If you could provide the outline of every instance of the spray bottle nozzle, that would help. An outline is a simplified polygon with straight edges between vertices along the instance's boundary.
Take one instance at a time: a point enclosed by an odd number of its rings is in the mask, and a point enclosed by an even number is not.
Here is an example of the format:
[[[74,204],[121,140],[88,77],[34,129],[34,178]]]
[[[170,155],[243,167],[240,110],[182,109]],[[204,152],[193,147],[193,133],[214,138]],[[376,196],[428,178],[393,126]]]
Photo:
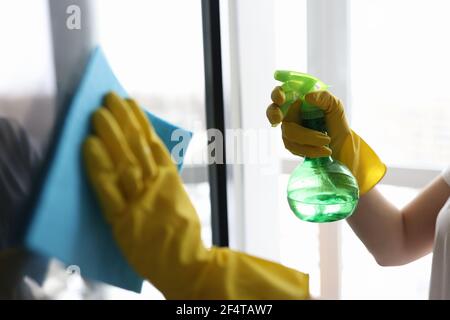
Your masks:
[[[305,95],[311,92],[325,90],[329,87],[326,84],[317,78],[308,74],[293,71],[283,70],[277,70],[274,74],[274,78],[279,81],[283,82],[282,88],[285,94],[286,98],[285,104],[281,108],[283,115],[286,115],[289,107],[295,100],[300,99],[302,100],[302,113],[304,117],[315,118],[323,117],[323,113],[321,110],[305,101]]]

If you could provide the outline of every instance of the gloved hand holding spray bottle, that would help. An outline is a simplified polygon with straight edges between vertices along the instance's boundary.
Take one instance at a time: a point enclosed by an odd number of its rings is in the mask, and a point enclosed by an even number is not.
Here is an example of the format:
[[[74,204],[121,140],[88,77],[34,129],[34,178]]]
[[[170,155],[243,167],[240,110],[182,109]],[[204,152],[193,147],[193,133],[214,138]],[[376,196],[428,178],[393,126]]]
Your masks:
[[[329,156],[324,157],[307,157],[292,173],[289,180],[287,190],[287,196],[290,207],[297,217],[303,220],[313,222],[330,222],[339,220],[349,217],[355,210],[359,197],[359,190],[358,183],[350,170],[343,164]],[[328,86],[317,78],[307,74],[290,71],[276,71],[274,76],[276,80],[283,82],[281,87],[285,97],[284,102],[278,110],[280,119],[285,117],[291,105],[298,100],[301,100],[300,116],[298,121],[303,127],[326,133],[327,129],[324,111],[306,101],[305,97],[308,93],[327,90]]]

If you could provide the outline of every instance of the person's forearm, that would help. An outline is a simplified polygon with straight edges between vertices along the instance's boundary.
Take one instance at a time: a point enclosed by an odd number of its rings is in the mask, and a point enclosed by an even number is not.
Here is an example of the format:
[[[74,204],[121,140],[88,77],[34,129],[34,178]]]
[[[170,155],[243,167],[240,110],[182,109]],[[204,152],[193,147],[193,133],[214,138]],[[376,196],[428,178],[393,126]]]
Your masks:
[[[360,198],[357,209],[353,215],[346,220],[350,226],[379,264],[384,265],[390,264],[393,257],[399,257],[403,249],[403,224],[401,212],[397,208],[384,198],[378,190],[375,188]]]
[[[407,251],[412,258],[416,259],[429,253],[432,249],[434,241],[436,222],[437,217],[440,211],[450,196],[450,187],[441,176],[432,182],[412,201],[401,211],[404,217],[404,223],[405,227],[404,234]]]
[[[430,252],[432,248],[436,218],[440,210],[450,195],[450,188],[440,176],[423,190],[414,200],[401,210],[398,209],[382,196],[380,192],[375,188],[363,196],[361,198],[356,211],[348,220],[350,226],[372,254],[380,265],[401,265],[417,259]]]

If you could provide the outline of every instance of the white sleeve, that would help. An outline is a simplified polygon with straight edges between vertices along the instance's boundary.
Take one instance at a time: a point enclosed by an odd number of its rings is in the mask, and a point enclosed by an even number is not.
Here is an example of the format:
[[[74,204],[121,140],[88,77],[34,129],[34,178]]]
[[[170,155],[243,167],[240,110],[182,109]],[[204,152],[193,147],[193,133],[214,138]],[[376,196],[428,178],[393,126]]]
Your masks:
[[[442,175],[444,179],[450,187],[450,166],[448,167],[447,168],[443,170]]]

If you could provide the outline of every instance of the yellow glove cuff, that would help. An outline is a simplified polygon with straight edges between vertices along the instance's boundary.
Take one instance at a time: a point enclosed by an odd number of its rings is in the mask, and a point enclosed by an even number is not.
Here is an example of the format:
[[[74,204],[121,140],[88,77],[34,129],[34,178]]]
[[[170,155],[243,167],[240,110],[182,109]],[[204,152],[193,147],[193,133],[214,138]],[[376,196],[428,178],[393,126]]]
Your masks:
[[[346,137],[341,148],[339,150],[338,154],[333,154],[333,157],[346,165],[351,171],[359,183],[360,195],[363,195],[373,188],[384,176],[387,169],[385,164],[380,159],[370,146],[360,137],[355,132],[351,131],[351,134]]]
[[[302,300],[310,298],[309,287],[309,277],[308,275],[286,267],[279,264],[226,248],[213,247],[209,251],[209,258],[203,263],[203,267],[197,267],[203,272],[198,272],[198,278],[191,282],[194,287],[191,295],[185,293],[184,297],[191,297],[194,299],[242,299],[246,300],[259,299],[273,299],[277,300],[298,299]]]

